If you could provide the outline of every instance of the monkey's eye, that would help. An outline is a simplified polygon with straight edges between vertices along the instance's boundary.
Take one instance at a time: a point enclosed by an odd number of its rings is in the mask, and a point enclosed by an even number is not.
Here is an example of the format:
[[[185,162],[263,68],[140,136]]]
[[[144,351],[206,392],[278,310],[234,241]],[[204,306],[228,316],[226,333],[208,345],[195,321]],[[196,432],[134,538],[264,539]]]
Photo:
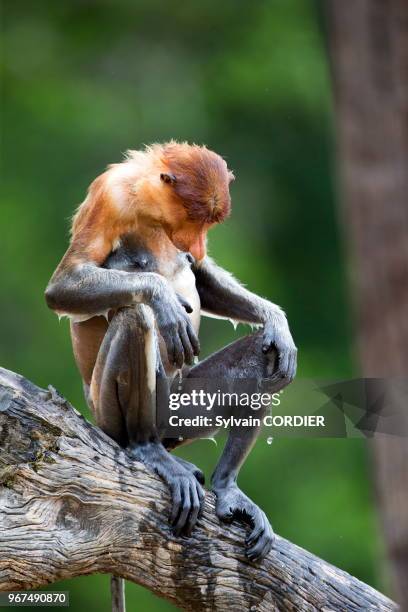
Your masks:
[[[160,176],[161,181],[168,184],[172,184],[176,182],[176,178],[175,175],[168,173],[161,173]]]

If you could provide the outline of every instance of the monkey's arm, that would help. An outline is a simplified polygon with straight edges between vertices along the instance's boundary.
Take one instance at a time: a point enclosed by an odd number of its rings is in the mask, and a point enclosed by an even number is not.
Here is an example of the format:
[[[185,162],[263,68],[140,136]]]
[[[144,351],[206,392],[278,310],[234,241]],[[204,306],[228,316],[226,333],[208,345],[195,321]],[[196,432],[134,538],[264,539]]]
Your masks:
[[[228,272],[220,267],[207,256],[203,261],[194,266],[197,289],[200,297],[203,313],[240,322],[263,325],[264,329],[263,346],[263,352],[268,353],[274,345],[279,353],[279,375],[292,380],[296,372],[296,357],[297,351],[291,335],[285,314],[280,307],[267,300],[260,297],[246,289]]]
[[[87,316],[91,317],[119,307],[129,306],[137,302],[149,304],[162,297],[166,292],[166,280],[155,273],[131,273],[115,270],[102,268],[91,262],[85,262],[76,265],[58,268],[52,277],[45,291],[45,295],[48,306],[60,314],[68,315],[75,319]]]
[[[48,306],[59,314],[69,315],[75,320],[83,320],[110,310],[138,303],[145,303],[153,309],[158,329],[166,344],[169,357],[173,362],[173,355],[181,356],[176,360],[190,362],[189,355],[199,353],[199,344],[189,318],[171,286],[163,277],[154,273],[130,273],[117,270],[101,268],[92,262],[83,262],[67,266],[63,260],[51,279],[45,293]]]

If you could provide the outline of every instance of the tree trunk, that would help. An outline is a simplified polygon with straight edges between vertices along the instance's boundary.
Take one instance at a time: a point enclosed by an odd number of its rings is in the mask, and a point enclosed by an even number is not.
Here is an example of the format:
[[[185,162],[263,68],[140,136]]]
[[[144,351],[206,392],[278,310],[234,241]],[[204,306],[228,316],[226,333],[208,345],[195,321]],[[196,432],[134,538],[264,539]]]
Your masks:
[[[244,555],[244,528],[235,525],[221,525],[214,513],[213,494],[207,494],[204,513],[191,538],[175,538],[168,524],[169,495],[160,479],[129,458],[127,454],[101,431],[90,424],[52,389],[44,391],[16,374],[0,368],[0,590],[29,589],[82,574],[111,573],[142,585],[186,610],[203,611],[270,611],[274,610],[323,611],[388,611],[397,609],[394,603],[367,585],[279,537],[273,550],[261,564],[250,564]]]
[[[408,0],[361,0],[351,3],[340,0],[329,0],[329,37],[334,78],[338,125],[338,144],[342,182],[344,222],[351,249],[353,277],[356,301],[358,345],[363,374],[369,377],[406,377],[408,369],[408,64]],[[408,442],[406,438],[391,436],[378,436],[373,443],[376,484],[388,551],[395,580],[395,590],[403,610],[408,610]],[[404,418],[408,419],[407,409]]]

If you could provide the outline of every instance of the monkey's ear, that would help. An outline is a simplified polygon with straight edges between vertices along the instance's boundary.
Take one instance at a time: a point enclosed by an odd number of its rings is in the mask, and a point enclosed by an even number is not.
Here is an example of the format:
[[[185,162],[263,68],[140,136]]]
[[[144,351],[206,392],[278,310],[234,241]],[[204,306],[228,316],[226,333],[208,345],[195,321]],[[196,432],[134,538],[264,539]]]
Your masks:
[[[161,181],[168,184],[173,184],[176,182],[176,178],[175,175],[168,173],[161,173],[160,176]]]

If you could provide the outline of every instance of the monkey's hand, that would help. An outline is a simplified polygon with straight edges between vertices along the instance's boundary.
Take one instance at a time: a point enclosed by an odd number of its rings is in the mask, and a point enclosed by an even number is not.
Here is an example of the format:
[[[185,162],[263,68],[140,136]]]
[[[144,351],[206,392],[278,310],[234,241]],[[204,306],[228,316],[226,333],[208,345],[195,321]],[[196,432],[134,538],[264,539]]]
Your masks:
[[[297,349],[295,345],[284,313],[280,310],[273,310],[266,319],[264,324],[262,349],[264,354],[268,355],[275,347],[278,352],[278,368],[274,373],[276,377],[288,379],[289,383],[295,377],[297,365]]]
[[[235,483],[229,485],[224,488],[213,488],[217,497],[216,506],[216,513],[219,519],[230,524],[235,518],[251,526],[251,531],[246,539],[246,556],[252,561],[257,561],[262,559],[269,553],[272,548],[275,537],[269,522],[264,512],[241,491]]]
[[[194,361],[194,357],[199,354],[200,348],[198,339],[187,313],[192,311],[191,307],[186,300],[180,296],[176,295],[169,286],[167,290],[163,290],[159,294],[155,294],[150,301],[150,305],[155,313],[155,317],[159,332],[165,342],[170,362],[181,368],[184,363],[192,365]]]

